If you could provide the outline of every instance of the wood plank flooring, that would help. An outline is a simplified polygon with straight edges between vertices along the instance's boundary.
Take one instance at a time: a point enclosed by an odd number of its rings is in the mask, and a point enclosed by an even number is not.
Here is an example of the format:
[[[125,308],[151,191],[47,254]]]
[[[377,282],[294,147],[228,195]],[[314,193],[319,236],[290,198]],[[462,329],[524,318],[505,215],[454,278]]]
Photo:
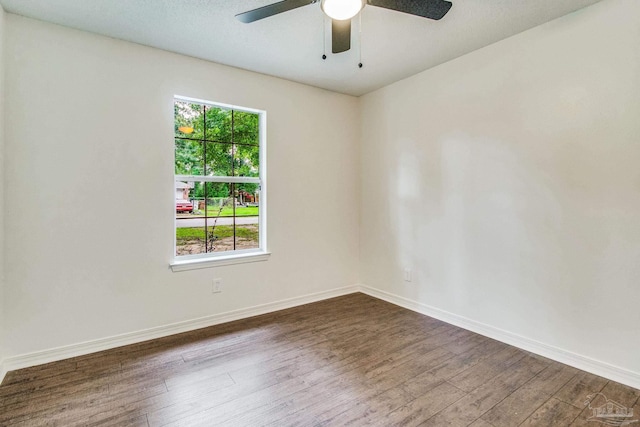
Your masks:
[[[589,394],[599,392],[640,414],[639,391],[361,294],[352,294],[279,312],[9,373],[0,387],[0,426],[356,426],[365,425],[388,426],[595,426],[601,424],[587,421],[589,414],[584,402]]]

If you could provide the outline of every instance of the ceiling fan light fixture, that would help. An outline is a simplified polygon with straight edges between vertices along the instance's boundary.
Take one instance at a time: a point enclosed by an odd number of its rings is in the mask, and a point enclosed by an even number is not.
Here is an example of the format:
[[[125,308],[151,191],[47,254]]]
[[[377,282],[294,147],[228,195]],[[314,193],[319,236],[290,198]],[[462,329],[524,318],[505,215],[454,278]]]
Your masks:
[[[321,8],[326,15],[335,20],[347,20],[352,18],[358,14],[361,11],[365,4],[365,0],[321,0]]]

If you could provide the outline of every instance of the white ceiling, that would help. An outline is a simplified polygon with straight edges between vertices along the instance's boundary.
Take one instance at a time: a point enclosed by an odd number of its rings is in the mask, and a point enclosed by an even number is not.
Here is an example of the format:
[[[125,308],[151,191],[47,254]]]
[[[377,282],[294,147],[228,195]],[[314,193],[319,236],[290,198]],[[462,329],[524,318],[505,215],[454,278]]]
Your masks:
[[[341,54],[331,55],[329,21],[324,19],[318,3],[249,24],[243,24],[234,18],[235,14],[272,3],[278,0],[0,0],[5,11],[62,25],[287,79],[351,95],[361,95],[594,3],[600,0],[453,0],[453,7],[441,21],[434,21],[371,6],[365,7],[361,14],[362,61],[365,66],[359,70],[358,16],[354,20],[352,30],[352,50]],[[323,61],[323,27],[326,23],[327,60]]]

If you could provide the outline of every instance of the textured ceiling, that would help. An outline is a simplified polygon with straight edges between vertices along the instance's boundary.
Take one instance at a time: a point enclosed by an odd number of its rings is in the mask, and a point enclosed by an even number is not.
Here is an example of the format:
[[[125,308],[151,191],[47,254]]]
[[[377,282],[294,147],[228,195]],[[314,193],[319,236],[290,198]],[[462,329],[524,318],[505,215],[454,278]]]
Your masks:
[[[243,24],[234,18],[235,14],[275,2],[271,0],[0,0],[5,11],[62,25],[287,79],[351,95],[361,95],[594,3],[600,0],[453,0],[452,10],[439,22],[370,6],[365,7],[360,16],[354,19],[352,31],[352,50],[339,54],[331,54],[329,21],[325,19],[317,3],[249,24]],[[327,61],[322,59],[324,39],[326,43]],[[361,54],[364,67],[358,69]],[[362,25],[360,46],[359,39],[360,19]]]

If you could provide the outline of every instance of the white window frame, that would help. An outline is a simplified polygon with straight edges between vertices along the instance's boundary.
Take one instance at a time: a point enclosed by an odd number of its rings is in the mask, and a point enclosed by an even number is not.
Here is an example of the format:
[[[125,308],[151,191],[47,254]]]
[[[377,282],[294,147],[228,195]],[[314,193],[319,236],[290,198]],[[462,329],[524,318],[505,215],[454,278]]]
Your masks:
[[[176,219],[174,214],[173,233],[173,257],[170,263],[172,271],[180,271],[260,261],[266,261],[271,254],[267,251],[267,178],[266,155],[266,131],[267,115],[266,111],[182,96],[175,95],[172,100],[172,112],[175,101],[181,101],[232,110],[257,114],[259,118],[259,177],[232,177],[210,176],[174,175],[171,191],[173,204],[175,204],[175,181],[196,182],[252,183],[260,184],[260,203],[258,224],[259,248],[187,255],[176,256]],[[174,160],[171,166],[175,168],[175,148],[174,149]],[[173,135],[173,148],[175,145],[175,135]]]

